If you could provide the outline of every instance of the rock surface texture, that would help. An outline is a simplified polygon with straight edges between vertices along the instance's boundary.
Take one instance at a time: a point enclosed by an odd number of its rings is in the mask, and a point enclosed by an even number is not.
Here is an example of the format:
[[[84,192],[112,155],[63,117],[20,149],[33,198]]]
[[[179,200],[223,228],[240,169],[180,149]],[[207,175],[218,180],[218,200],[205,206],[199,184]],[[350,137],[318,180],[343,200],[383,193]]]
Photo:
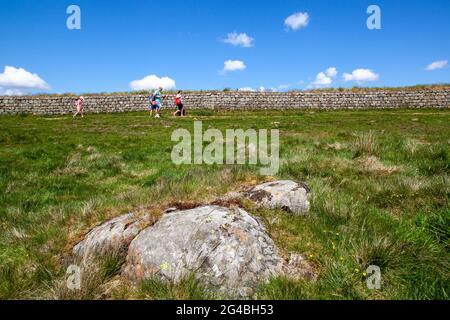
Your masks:
[[[123,273],[126,277],[135,282],[155,276],[167,280],[176,281],[188,276],[193,275],[211,288],[215,288],[218,292],[240,296],[247,296],[257,284],[266,281],[273,275],[279,274],[283,269],[283,261],[279,258],[274,243],[266,233],[264,227],[255,219],[242,209],[238,208],[231,209],[218,206],[204,206],[189,210],[172,212],[164,215],[156,224],[142,231],[130,244],[126,263]]]
[[[280,208],[293,214],[304,215],[309,212],[310,204],[308,199],[310,191],[309,187],[305,184],[287,180],[285,181],[278,181],[265,183],[254,187],[245,192],[245,196],[259,205],[271,209],[276,208]]]
[[[83,240],[76,245],[73,249],[73,254],[85,261],[98,256],[103,256],[112,253],[126,254],[130,242],[138,235],[140,231],[148,225],[148,219],[137,216],[131,213],[114,218],[94,228],[88,233],[86,235]]]

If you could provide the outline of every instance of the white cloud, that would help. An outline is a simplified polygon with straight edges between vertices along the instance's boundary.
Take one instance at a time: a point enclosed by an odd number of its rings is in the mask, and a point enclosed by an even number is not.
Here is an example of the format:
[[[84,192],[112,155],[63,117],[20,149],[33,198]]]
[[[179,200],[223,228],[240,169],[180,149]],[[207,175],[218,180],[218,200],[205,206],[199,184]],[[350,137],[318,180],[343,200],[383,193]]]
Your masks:
[[[36,74],[31,73],[22,68],[17,68],[10,66],[5,66],[3,73],[0,73],[0,94],[9,95],[23,95],[27,93],[32,90],[45,90],[50,89],[50,86],[42,79]]]
[[[256,90],[250,87],[241,87],[243,88],[239,88],[238,91],[247,92],[255,92]]]
[[[371,81],[375,81],[379,79],[379,74],[377,74],[371,70],[369,69],[356,69],[350,74],[348,73],[344,73],[343,76],[344,81],[348,82],[351,81],[362,82]]]
[[[289,85],[281,85],[277,87],[267,88],[266,88],[262,86],[256,89],[251,87],[243,87],[238,89],[238,91],[247,92],[258,92],[256,91],[263,92],[277,92],[281,91],[286,90],[289,88]]]
[[[276,88],[274,88],[268,89],[263,86],[258,87],[260,88],[255,89],[251,87],[244,87],[237,90],[239,91],[256,92],[275,92]]]
[[[132,81],[130,84],[131,89],[134,90],[146,90],[155,89],[161,86],[162,87],[167,90],[173,89],[177,86],[174,80],[168,77],[161,77],[161,78],[155,75],[150,75],[143,78],[143,79]]]
[[[245,33],[238,33],[240,34],[234,33],[229,33],[226,39],[224,39],[224,42],[235,46],[239,46],[248,48],[253,46],[253,44],[254,38],[250,37]]]
[[[309,14],[307,13],[297,12],[286,18],[284,22],[285,26],[293,30],[297,30],[308,25],[309,21]]]
[[[247,68],[244,62],[243,61],[235,60],[228,60],[224,62],[224,65],[223,72],[232,71],[241,71]]]
[[[312,84],[312,86],[316,87],[325,86],[331,85],[333,83],[333,79],[337,76],[338,73],[336,68],[334,67],[329,67],[325,72],[321,72],[317,74],[315,80]]]
[[[336,68],[335,67],[331,67],[327,69],[326,72],[325,72],[328,77],[334,78],[337,74],[338,73]]]
[[[448,63],[448,61],[446,60],[439,60],[441,61],[436,61],[428,65],[426,68],[427,71],[431,71],[444,68]]]
[[[259,87],[258,91],[261,92],[277,92],[279,91],[278,88],[266,88],[262,86],[260,87]]]
[[[326,86],[331,84],[332,82],[332,81],[331,77],[329,77],[323,72],[319,72],[321,73],[317,74],[315,81],[314,80],[313,85],[318,86]]]

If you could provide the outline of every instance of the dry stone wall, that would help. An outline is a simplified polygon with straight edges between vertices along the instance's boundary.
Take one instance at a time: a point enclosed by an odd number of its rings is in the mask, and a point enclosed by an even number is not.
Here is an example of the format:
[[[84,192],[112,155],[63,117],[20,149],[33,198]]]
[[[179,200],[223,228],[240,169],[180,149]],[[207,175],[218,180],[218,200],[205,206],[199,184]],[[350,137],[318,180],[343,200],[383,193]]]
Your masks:
[[[237,110],[272,109],[359,109],[382,108],[450,108],[450,88],[435,90],[378,90],[338,91],[284,92],[285,93],[269,92],[212,92],[192,93],[184,95],[184,101],[187,108],[192,109]],[[45,96],[38,96],[0,96],[0,114],[18,114],[23,113],[41,115],[56,115],[69,114],[74,111],[74,96],[51,95]],[[147,95],[100,95],[85,96],[85,113],[103,113],[141,111],[146,110],[149,103]],[[163,107],[174,109],[173,95],[165,95],[163,99]]]

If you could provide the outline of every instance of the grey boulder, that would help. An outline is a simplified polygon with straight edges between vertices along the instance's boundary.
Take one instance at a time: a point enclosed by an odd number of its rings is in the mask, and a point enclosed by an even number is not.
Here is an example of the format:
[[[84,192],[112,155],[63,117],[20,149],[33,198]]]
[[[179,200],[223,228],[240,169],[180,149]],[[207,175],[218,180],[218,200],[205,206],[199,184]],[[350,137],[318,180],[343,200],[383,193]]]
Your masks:
[[[130,244],[123,275],[133,282],[137,282],[154,277],[175,282],[192,275],[209,287],[218,292],[236,296],[246,296],[250,294],[257,284],[268,280],[271,276],[275,276],[283,272],[283,261],[279,257],[274,243],[266,233],[263,225],[241,208],[230,209],[218,206],[203,206],[191,210],[177,211],[165,214],[156,224],[143,230]]]
[[[73,253],[75,256],[80,258],[84,261],[100,256],[104,256],[113,253],[126,255],[127,250],[130,243],[142,229],[148,226],[149,219],[140,217],[132,213],[129,213],[105,222],[94,228],[86,234],[83,240],[73,247]]]
[[[279,208],[294,214],[301,215],[305,215],[309,212],[310,206],[309,198],[310,190],[306,184],[287,180],[280,180],[282,181],[269,182],[253,187],[245,192],[245,196],[259,205],[270,209]]]

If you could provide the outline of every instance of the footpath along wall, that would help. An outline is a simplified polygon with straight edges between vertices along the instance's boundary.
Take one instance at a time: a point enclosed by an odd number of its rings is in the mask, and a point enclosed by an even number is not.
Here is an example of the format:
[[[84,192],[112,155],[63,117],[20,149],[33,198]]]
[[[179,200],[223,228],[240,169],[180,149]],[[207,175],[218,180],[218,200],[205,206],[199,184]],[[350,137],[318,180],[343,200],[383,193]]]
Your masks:
[[[184,102],[189,109],[237,110],[274,109],[359,109],[382,108],[450,108],[450,88],[444,89],[431,89],[413,90],[409,89],[389,90],[350,90],[290,92],[204,92],[184,94]],[[40,96],[0,96],[0,114],[18,114],[22,113],[40,115],[59,115],[73,113],[75,96],[54,95]],[[85,109],[86,113],[102,113],[140,111],[146,110],[148,103],[148,95],[129,94],[125,95],[105,95],[99,94],[86,96]],[[173,95],[165,95],[163,99],[163,107],[174,108]]]

